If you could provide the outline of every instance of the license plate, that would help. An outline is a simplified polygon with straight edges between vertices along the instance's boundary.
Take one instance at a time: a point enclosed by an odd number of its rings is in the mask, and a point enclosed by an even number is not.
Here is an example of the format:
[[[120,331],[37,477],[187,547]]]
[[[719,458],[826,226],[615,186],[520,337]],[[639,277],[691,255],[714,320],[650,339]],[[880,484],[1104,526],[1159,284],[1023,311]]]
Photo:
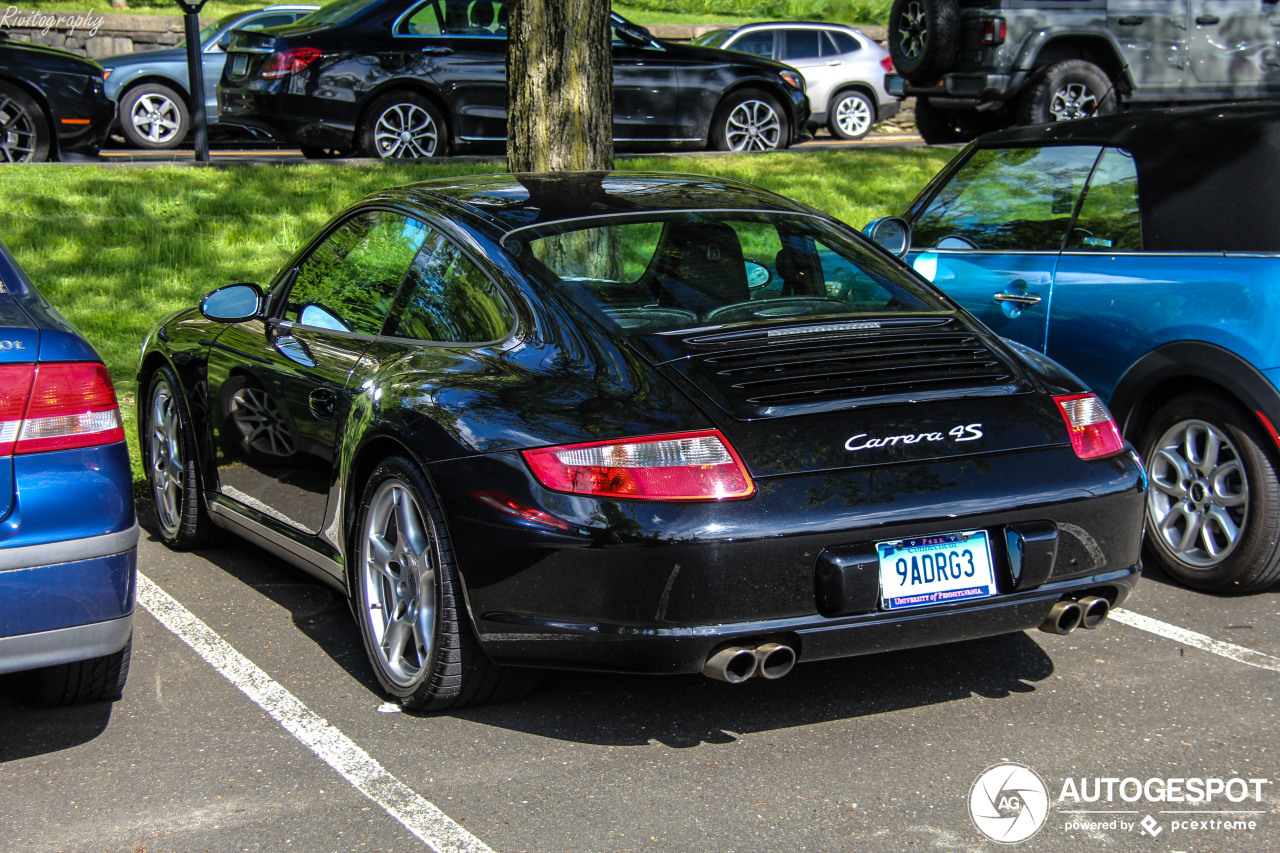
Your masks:
[[[905,95],[905,79],[901,76],[889,74],[885,76],[885,87],[887,92],[892,96],[901,97]]]
[[[992,596],[996,594],[988,537],[986,531],[967,531],[876,543],[878,549],[882,609],[893,610],[961,601]]]
[[[249,57],[245,54],[234,54],[231,59],[231,63],[230,76],[239,77],[244,75],[246,71]]]

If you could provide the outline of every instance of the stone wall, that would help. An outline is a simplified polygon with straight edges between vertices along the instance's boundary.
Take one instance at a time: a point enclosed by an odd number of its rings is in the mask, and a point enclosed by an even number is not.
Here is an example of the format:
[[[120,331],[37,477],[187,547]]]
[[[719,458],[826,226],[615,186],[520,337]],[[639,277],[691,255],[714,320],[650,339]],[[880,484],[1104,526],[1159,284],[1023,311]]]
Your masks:
[[[120,54],[168,48],[177,45],[184,37],[184,25],[182,16],[106,14],[55,12],[7,11],[0,6],[0,29],[16,41],[25,41],[60,48],[94,59]],[[21,6],[9,6],[8,10],[21,10]],[[201,19],[202,26],[212,19]]]

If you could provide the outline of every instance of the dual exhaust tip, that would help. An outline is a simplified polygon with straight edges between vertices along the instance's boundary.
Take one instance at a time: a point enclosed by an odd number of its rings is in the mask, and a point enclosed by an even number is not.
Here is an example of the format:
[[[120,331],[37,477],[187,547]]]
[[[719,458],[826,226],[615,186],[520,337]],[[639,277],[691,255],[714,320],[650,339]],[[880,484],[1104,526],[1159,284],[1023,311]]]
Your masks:
[[[1055,604],[1039,627],[1040,630],[1051,634],[1066,635],[1078,628],[1090,630],[1096,628],[1107,618],[1111,606],[1108,599],[1098,596],[1085,596],[1078,599],[1064,598]]]
[[[785,644],[774,642],[767,642],[757,645],[737,645],[723,648],[709,657],[702,670],[702,674],[710,678],[733,684],[741,683],[753,677],[775,680],[787,675],[795,665],[797,658],[794,648]]]

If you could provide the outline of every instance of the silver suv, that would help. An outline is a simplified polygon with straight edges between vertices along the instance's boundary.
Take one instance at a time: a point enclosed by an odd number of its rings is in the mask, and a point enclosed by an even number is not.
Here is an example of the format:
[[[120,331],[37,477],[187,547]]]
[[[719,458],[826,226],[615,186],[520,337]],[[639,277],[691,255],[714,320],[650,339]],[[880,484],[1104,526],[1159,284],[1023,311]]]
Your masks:
[[[838,25],[796,22],[750,24],[734,28],[715,30],[694,38],[695,44],[753,54],[781,61],[799,70],[804,79],[811,110],[809,124],[812,129],[826,124],[834,136],[843,139],[859,139],[866,135],[874,124],[894,117],[900,110],[900,99],[889,95],[884,88],[885,73],[894,69],[887,51],[859,29]]]
[[[917,127],[927,142],[957,142],[1000,127],[1108,114],[1130,107],[1270,98],[1280,94],[1280,7],[1272,0],[895,0],[890,11],[889,47],[897,72],[885,81],[890,93],[917,96]]]

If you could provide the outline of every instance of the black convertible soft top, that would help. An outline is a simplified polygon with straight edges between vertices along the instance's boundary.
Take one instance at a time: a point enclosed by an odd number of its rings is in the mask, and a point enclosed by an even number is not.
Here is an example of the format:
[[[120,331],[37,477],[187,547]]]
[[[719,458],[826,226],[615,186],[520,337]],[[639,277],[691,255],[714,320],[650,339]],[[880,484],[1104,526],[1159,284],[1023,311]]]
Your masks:
[[[1276,208],[1276,189],[1280,187],[1280,104],[1242,104],[1135,112],[1113,116],[1010,129],[985,135],[973,144],[981,148],[1053,145],[1102,145],[1123,148],[1135,157],[1142,210],[1142,238],[1145,251],[1196,252],[1280,252],[1280,212]]]

